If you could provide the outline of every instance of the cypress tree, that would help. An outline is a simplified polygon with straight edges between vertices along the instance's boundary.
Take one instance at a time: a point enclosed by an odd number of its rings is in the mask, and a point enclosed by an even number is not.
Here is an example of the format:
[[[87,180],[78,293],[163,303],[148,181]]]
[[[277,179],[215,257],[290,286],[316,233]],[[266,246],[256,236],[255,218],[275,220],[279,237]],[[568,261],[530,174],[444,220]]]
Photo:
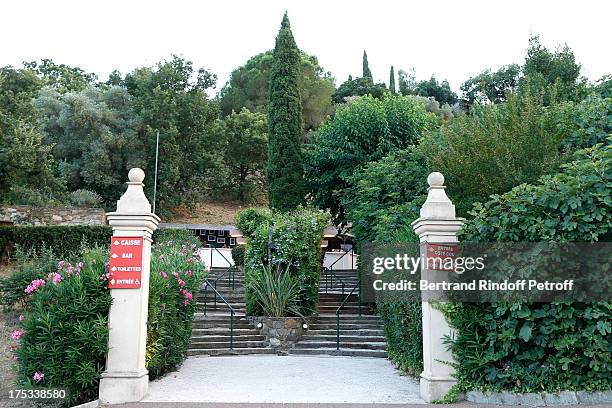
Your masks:
[[[291,31],[290,24],[287,13],[285,13],[276,41],[270,75],[269,88],[268,120],[269,130],[267,176],[268,184],[269,204],[270,208],[285,211],[292,209],[304,202],[305,188],[303,173],[303,164],[301,152],[301,140],[303,123],[299,84],[299,74],[300,54]]]
[[[364,50],[363,56],[362,67],[363,72],[362,75],[363,78],[368,78],[373,80],[372,74],[370,70],[366,51]]]
[[[390,71],[389,87],[390,91],[394,94],[396,93],[395,80],[394,68],[392,65]]]

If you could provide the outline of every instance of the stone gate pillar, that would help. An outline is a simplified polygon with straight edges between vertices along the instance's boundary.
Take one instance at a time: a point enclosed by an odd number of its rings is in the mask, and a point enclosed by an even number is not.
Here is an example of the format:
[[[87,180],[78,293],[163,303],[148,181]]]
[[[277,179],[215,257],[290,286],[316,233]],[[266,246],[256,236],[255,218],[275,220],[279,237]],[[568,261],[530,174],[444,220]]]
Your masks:
[[[442,312],[431,302],[422,300],[423,349],[423,357],[424,369],[421,375],[420,384],[420,396],[427,402],[443,398],[457,381],[453,378],[454,368],[449,364],[454,362],[452,354],[442,342],[445,335],[452,335],[453,331],[449,326]],[[421,257],[427,257],[426,243],[457,243],[457,232],[462,228],[464,219],[455,217],[455,207],[445,193],[444,178],[440,172],[432,172],[427,179],[429,186],[427,199],[420,210],[420,217],[411,224],[421,243]],[[440,271],[432,271],[426,267],[421,269],[421,278],[425,279],[434,274],[445,273]]]
[[[109,349],[106,362],[106,369],[103,373],[100,383],[99,396],[101,403],[112,404],[140,401],[148,391],[148,372],[145,367],[150,264],[152,235],[161,219],[151,212],[151,206],[143,191],[144,171],[138,168],[132,168],[128,175],[127,190],[117,202],[117,211],[106,214],[113,231],[113,239],[111,243],[111,275],[114,268],[112,258],[121,258],[123,253],[116,249],[124,245],[140,245],[134,251],[139,259],[142,250],[140,275],[134,267],[118,269],[124,271],[123,279],[109,277],[109,286],[120,287],[111,289],[112,303],[109,313]],[[139,262],[125,259],[135,265]],[[133,258],[129,253],[125,258]],[[125,282],[122,288],[119,282]]]

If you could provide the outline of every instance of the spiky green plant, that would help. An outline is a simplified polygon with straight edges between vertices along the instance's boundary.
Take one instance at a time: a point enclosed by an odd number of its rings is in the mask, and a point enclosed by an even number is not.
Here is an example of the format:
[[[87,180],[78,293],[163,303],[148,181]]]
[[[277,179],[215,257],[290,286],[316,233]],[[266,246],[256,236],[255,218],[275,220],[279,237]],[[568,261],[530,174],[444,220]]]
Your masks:
[[[283,317],[291,315],[303,316],[299,306],[299,299],[300,292],[297,280],[292,277],[285,268],[278,263],[274,271],[271,266],[263,266],[263,272],[258,279],[253,284],[252,289],[256,299],[266,315],[273,317]]]

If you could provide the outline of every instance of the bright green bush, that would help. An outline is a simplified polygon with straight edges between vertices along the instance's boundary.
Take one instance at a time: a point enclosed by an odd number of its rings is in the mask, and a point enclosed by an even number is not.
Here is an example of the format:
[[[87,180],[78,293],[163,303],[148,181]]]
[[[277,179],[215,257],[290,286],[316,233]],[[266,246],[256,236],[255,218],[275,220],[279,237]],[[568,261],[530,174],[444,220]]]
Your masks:
[[[252,235],[260,225],[271,222],[272,217],[272,213],[269,209],[265,208],[247,208],[239,213],[237,217],[237,228],[247,237]]]
[[[521,392],[572,390],[609,390],[612,386],[612,302],[579,303],[560,302],[556,303],[538,303],[448,304],[444,309],[451,325],[458,329],[457,337],[447,341],[455,356],[458,384],[461,389],[510,390]],[[463,241],[500,242],[551,241],[559,242],[610,241],[612,227],[612,193],[611,149],[608,145],[600,145],[577,152],[574,161],[564,166],[559,174],[542,177],[536,185],[523,184],[500,196],[493,196],[489,202],[475,205],[462,236]]]
[[[244,264],[245,247],[241,245],[240,246],[236,246],[232,248],[231,252],[233,261],[236,266],[243,266]]]
[[[272,265],[279,265],[287,269],[290,276],[297,281],[300,290],[298,304],[302,314],[312,314],[318,301],[318,291],[321,263],[321,242],[323,229],[329,224],[329,214],[305,208],[299,208],[289,213],[272,213],[270,220],[259,225],[251,234],[247,234],[249,240],[246,247],[245,258],[245,295],[248,315],[261,315],[263,311],[254,295],[252,287],[255,283],[261,281],[262,266],[268,266],[268,254],[270,254]]]
[[[80,226],[12,226],[0,227],[0,253],[5,248],[8,243],[12,243],[25,251],[30,250],[40,251],[44,247],[51,248],[54,254],[59,258],[69,258],[79,254],[83,248],[90,246],[105,246],[109,244],[112,233],[112,228],[106,225],[94,226]]]
[[[17,376],[17,387],[37,387],[67,389],[67,398],[63,402],[65,406],[71,406],[96,399],[99,379],[105,365],[108,337],[108,311],[111,304],[111,297],[105,280],[101,279],[108,256],[107,249],[95,248],[85,252],[82,264],[76,263],[61,262],[49,277],[46,270],[40,269],[39,280],[31,282],[27,290],[31,292],[27,308],[24,312],[25,317],[18,332],[13,332],[13,338],[20,341],[15,351],[18,359]],[[44,285],[35,287],[43,281]]]
[[[380,160],[393,151],[407,148],[417,142],[423,133],[436,127],[438,122],[434,114],[426,112],[424,105],[410,97],[388,95],[379,100],[368,96],[359,98],[336,112],[335,116],[322,126],[313,141],[307,148],[305,172],[314,204],[320,208],[330,209],[333,216],[343,222],[346,210],[342,204],[341,198],[347,195],[346,189],[350,186],[348,179],[362,166],[369,162]]]

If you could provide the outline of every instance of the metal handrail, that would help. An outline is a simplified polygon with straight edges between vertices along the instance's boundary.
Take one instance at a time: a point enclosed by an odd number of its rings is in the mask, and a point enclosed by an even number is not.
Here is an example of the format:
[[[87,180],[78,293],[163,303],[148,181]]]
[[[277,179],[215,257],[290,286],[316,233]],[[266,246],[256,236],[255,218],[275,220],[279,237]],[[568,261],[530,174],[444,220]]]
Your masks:
[[[327,267],[322,267],[325,273],[325,293],[328,293],[328,288],[332,289],[333,288],[333,284],[334,278],[340,282],[342,286],[342,295],[344,295],[345,288],[346,284],[343,279],[336,275],[335,271],[332,270]],[[331,286],[328,284],[329,278],[329,273],[331,273],[332,277]]]
[[[233,308],[226,300],[206,278],[204,281],[204,291],[205,289],[204,298],[204,314],[206,317],[207,309],[207,304],[206,300],[208,287],[210,286],[215,293],[215,305],[216,303],[216,296],[218,295],[219,297],[225,304],[230,310],[230,349],[233,349],[233,332],[234,320],[235,312]]]
[[[353,248],[350,249],[346,251],[337,259],[329,266],[330,271],[337,262],[338,262],[346,255],[350,252],[353,252]],[[351,269],[353,269],[352,267]]]
[[[361,317],[361,289],[360,280],[359,280],[348,295],[344,299],[340,306],[336,309],[336,326],[337,331],[336,336],[336,341],[337,351],[340,347],[340,316],[341,310],[345,305],[348,300],[355,290],[359,287],[358,298],[358,309],[359,317]]]

